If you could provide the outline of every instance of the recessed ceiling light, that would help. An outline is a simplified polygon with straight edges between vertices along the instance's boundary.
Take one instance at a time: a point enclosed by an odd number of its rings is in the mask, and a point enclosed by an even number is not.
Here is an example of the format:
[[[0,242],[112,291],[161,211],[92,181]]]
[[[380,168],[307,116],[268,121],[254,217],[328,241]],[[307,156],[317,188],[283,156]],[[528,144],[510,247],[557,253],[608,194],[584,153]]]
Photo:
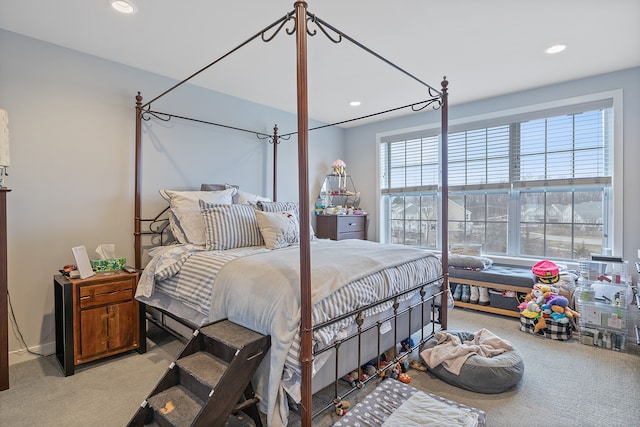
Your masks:
[[[550,47],[545,50],[545,53],[552,54],[560,53],[561,52],[565,50],[567,46],[563,44],[557,44]]]
[[[351,101],[349,104],[349,105],[354,107],[362,105],[360,101]]]
[[[126,14],[131,14],[135,13],[137,9],[134,3],[130,0],[110,0],[110,5],[111,3],[112,8],[121,13]]]

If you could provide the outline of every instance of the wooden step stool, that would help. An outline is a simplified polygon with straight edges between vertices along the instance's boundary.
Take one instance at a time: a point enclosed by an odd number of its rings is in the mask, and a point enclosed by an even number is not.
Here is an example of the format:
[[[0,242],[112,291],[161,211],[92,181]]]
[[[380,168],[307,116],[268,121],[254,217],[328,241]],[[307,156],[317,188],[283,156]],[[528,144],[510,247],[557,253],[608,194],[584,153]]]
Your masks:
[[[252,377],[271,344],[270,336],[266,336],[236,324],[225,319],[205,326],[195,331],[191,339],[152,392],[144,401],[127,426],[133,427],[153,425],[164,426],[223,426],[232,413],[243,411],[252,418],[258,427],[263,426],[257,406],[258,400],[255,396],[251,383]]]

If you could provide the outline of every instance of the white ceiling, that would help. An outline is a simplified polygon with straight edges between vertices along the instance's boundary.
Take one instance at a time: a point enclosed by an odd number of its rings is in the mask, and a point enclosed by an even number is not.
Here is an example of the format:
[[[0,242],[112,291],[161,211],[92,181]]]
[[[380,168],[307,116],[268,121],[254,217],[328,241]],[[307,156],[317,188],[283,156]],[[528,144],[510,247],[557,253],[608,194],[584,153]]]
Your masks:
[[[439,0],[308,0],[308,11],[438,90],[444,74],[449,79],[450,104],[461,103],[640,65],[640,1],[636,0]],[[0,27],[18,33],[165,76],[180,80],[230,51],[294,9],[294,0],[254,0],[232,1],[192,0],[135,0],[139,10],[132,16],[121,15],[111,10],[108,0],[0,0]],[[336,45],[319,33],[309,39],[309,113],[312,118],[331,123],[396,107],[429,98],[423,86],[346,41]],[[281,31],[273,41],[265,43],[258,38],[193,80],[195,84],[290,112],[296,111],[295,37]],[[568,44],[567,51],[555,56],[544,54],[544,49],[555,43]],[[357,99],[363,104],[355,109],[347,104]],[[147,101],[154,94],[145,94]]]

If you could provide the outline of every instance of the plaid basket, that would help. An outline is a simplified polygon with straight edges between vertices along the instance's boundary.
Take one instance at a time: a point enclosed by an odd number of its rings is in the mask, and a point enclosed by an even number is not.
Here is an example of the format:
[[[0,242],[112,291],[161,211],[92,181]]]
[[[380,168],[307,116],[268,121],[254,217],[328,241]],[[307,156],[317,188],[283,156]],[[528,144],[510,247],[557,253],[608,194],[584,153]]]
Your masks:
[[[572,327],[571,323],[561,323],[551,319],[547,318],[545,319],[547,327],[538,331],[537,335],[557,340],[565,341],[572,338]],[[538,318],[533,319],[525,317],[521,313],[520,318],[520,331],[528,333],[535,334],[534,329],[538,321]]]

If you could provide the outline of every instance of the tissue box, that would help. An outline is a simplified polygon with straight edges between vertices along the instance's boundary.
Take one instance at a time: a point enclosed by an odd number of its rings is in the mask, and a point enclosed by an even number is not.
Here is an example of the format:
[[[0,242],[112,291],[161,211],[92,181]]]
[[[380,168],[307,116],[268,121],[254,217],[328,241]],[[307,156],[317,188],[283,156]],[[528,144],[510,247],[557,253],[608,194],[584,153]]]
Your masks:
[[[122,257],[105,259],[95,260],[91,260],[91,265],[93,269],[97,272],[111,271],[120,270],[126,265],[126,258]]]

